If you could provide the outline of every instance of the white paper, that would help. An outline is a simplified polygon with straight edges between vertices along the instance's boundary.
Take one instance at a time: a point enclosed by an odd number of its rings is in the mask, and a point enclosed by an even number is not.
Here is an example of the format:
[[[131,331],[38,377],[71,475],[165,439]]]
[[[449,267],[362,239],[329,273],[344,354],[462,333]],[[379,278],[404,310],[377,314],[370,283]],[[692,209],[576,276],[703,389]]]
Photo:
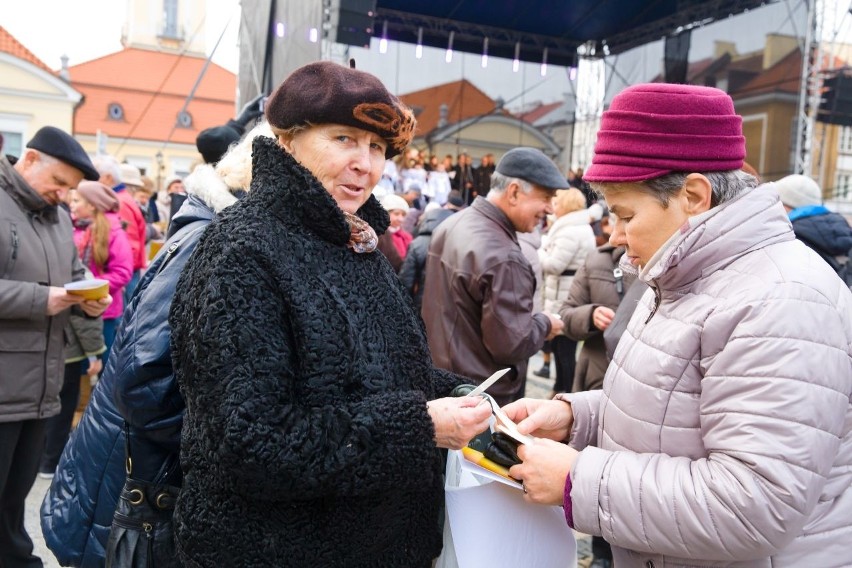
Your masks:
[[[523,493],[510,485],[511,481],[500,477],[501,483],[483,482],[484,474],[473,474],[465,464],[477,467],[464,459],[459,451],[449,453],[447,472],[446,503],[452,546],[458,568],[511,568],[524,567],[547,568],[576,568],[576,544],[573,532],[567,525],[562,508],[529,504],[524,500]],[[444,559],[442,566],[452,566],[451,559]]]

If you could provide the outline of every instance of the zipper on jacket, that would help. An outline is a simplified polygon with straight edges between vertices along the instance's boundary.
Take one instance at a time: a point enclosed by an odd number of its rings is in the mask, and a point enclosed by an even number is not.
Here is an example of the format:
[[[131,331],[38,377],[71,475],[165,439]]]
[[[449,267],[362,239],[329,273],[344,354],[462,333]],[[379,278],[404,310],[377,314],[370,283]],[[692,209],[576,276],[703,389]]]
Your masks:
[[[12,224],[10,229],[11,231],[11,250],[10,255],[3,277],[5,279],[9,278],[15,267],[19,246],[19,238],[16,225]]]
[[[654,292],[654,303],[649,315],[645,321],[645,325],[650,321],[655,314],[661,302],[661,293],[658,286],[656,286],[654,282],[650,286]]]

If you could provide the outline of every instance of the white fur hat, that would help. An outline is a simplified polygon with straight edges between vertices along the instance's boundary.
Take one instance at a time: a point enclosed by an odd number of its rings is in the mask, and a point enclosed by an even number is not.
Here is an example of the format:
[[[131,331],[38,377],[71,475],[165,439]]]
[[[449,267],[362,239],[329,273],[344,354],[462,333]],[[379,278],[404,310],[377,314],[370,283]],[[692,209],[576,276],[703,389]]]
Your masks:
[[[809,205],[818,205],[822,203],[822,193],[817,183],[809,177],[797,174],[787,176],[778,181],[774,184],[783,204],[793,209]]]
[[[409,211],[409,205],[402,197],[396,194],[387,194],[381,200],[381,205],[389,212],[395,210],[400,210],[406,213]]]

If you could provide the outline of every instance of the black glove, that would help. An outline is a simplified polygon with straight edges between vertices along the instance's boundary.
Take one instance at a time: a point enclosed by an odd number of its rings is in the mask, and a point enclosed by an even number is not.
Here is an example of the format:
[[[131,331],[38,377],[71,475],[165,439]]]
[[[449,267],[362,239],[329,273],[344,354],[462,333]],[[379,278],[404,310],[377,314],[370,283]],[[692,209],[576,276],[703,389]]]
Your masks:
[[[232,121],[245,128],[252,121],[263,115],[262,100],[263,102],[268,95],[262,93],[247,103],[242,109],[239,115]]]
[[[475,389],[477,385],[467,384],[462,384],[457,386],[451,391],[450,396],[455,397],[460,397],[465,396]]]
[[[491,436],[491,441],[483,452],[484,456],[494,462],[509,468],[522,462],[517,454],[518,442],[502,432],[494,432]]]

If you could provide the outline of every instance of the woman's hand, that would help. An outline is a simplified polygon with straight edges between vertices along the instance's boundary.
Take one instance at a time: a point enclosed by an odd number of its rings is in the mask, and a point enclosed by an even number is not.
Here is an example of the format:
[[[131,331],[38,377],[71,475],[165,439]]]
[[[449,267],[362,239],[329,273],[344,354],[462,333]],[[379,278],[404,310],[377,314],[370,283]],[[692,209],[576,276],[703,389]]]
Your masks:
[[[535,443],[519,445],[518,454],[523,463],[514,466],[509,469],[511,477],[522,481],[526,500],[537,504],[554,505],[563,505],[565,482],[579,454],[576,450],[564,444],[545,439],[536,439]]]
[[[503,409],[511,420],[517,424],[520,432],[524,434],[529,434],[538,438],[546,438],[560,442],[568,438],[573,424],[573,413],[570,404],[560,400],[548,400],[524,398],[506,405]]]
[[[598,306],[593,312],[592,321],[593,325],[598,329],[602,331],[606,330],[613,320],[615,313],[613,310],[605,306]]]
[[[483,398],[462,396],[463,397],[450,397],[438,399],[427,402],[427,407],[435,428],[435,442],[438,447],[452,449],[459,449],[465,446],[473,437],[487,429],[492,412],[491,407]]]
[[[98,375],[101,371],[103,367],[101,359],[97,358],[93,358],[95,359],[90,360],[88,368],[85,374],[90,377],[93,376]]]

